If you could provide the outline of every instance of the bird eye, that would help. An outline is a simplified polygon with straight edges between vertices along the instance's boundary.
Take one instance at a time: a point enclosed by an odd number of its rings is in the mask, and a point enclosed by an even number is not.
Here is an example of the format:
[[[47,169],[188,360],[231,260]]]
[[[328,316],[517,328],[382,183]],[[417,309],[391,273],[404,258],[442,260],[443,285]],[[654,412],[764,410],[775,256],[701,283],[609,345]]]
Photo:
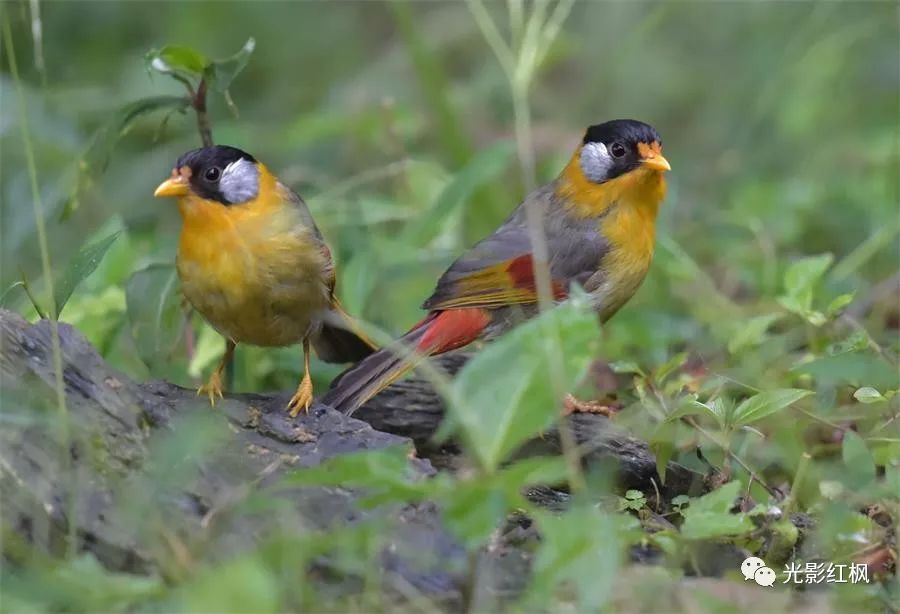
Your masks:
[[[609,150],[615,158],[621,158],[625,156],[627,152],[626,148],[622,143],[618,142],[611,143],[611,145]]]
[[[211,167],[205,171],[204,176],[206,180],[212,182],[218,180],[220,176],[220,169],[217,167]]]

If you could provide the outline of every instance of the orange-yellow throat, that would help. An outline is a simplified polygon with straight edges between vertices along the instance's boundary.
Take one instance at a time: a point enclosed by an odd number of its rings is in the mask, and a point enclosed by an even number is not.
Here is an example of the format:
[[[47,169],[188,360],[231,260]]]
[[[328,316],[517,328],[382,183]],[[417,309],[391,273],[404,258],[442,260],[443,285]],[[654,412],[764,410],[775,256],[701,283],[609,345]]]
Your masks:
[[[267,346],[281,346],[299,342],[309,331],[311,320],[329,306],[329,291],[322,276],[327,264],[299,210],[289,197],[288,191],[260,164],[259,196],[252,201],[229,206],[191,194],[179,198],[178,205],[183,222],[177,257],[177,266],[186,298],[222,335],[236,342]]]
[[[650,267],[654,250],[656,223],[659,207],[665,195],[666,187],[663,173],[657,170],[641,167],[603,183],[592,182],[583,174],[579,160],[577,151],[558,178],[556,192],[566,203],[569,214],[580,219],[597,218],[598,229],[608,243],[610,249],[599,264],[606,280],[598,291],[602,296],[601,318],[605,320],[613,315],[636,292]]]

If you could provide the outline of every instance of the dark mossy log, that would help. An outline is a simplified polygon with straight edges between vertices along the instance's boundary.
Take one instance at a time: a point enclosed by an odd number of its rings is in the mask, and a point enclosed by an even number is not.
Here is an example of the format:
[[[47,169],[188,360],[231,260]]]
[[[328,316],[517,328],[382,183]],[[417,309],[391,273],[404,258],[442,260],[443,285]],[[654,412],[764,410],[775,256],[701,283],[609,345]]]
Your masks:
[[[31,325],[15,313],[0,310],[0,420],[0,498],[3,502],[4,557],[13,563],[29,549],[57,553],[66,548],[92,552],[109,569],[177,576],[193,564],[188,553],[199,550],[212,559],[229,557],[276,533],[298,535],[378,515],[386,519],[383,578],[398,591],[413,590],[455,603],[460,597],[461,572],[468,562],[464,551],[442,527],[439,511],[431,504],[408,505],[400,509],[360,509],[353,490],[333,487],[307,487],[276,491],[276,499],[256,502],[263,507],[278,505],[278,514],[247,514],[240,506],[250,495],[271,497],[266,489],[293,468],[317,465],[330,457],[356,451],[415,445],[418,457],[410,453],[410,470],[426,479],[437,466],[451,468],[460,464],[459,450],[452,442],[437,444],[432,438],[443,416],[443,405],[424,379],[413,377],[395,384],[350,418],[320,404],[291,420],[284,411],[289,394],[229,394],[213,408],[193,391],[164,382],[135,383],[105,363],[94,348],[71,326],[59,324],[66,414],[61,413],[57,403],[50,323],[43,321]],[[616,467],[622,486],[652,492],[656,461],[645,444],[618,429],[602,416],[580,415],[567,419],[587,465],[604,462]],[[510,546],[484,553],[493,578],[485,590],[508,594],[526,580],[529,551]],[[665,495],[699,489],[700,476],[675,464],[669,464]],[[553,432],[526,444],[518,455],[559,454],[559,437]],[[532,499],[554,507],[564,507],[567,497],[563,491],[537,488]],[[465,354],[443,357],[438,365],[453,373],[466,361]],[[422,560],[422,552],[430,553],[431,566]],[[316,560],[317,569],[328,560]]]
[[[561,428],[569,428],[585,468],[609,467],[615,470],[620,488],[645,490],[649,495],[654,493],[654,481],[664,497],[670,498],[679,494],[697,494],[705,489],[703,476],[677,463],[668,463],[665,484],[659,479],[655,458],[646,443],[616,426],[605,415],[581,413],[564,418]],[[415,442],[420,456],[431,459],[437,467],[452,466],[459,453],[458,447],[452,440],[440,442],[433,439],[444,416],[444,407],[441,400],[425,378],[415,375],[395,383],[372,399],[355,413],[354,417],[365,421],[379,430],[409,437]],[[562,454],[562,442],[557,428],[526,443],[516,454],[517,458]],[[465,353],[455,353],[432,359],[433,367],[454,376],[471,356]]]

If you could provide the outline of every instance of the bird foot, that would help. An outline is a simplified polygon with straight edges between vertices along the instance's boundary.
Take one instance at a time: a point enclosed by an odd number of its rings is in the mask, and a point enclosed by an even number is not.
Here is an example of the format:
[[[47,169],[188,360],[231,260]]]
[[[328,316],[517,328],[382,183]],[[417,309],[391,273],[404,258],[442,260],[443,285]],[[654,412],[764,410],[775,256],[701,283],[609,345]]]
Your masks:
[[[297,390],[288,403],[287,408],[289,415],[293,418],[297,416],[302,408],[307,413],[313,398],[313,385],[310,377],[304,376]]]
[[[223,398],[223,386],[221,376],[217,371],[212,373],[207,383],[199,387],[197,391],[198,396],[204,394],[208,396],[211,406],[215,406],[217,398]]]
[[[567,416],[576,413],[587,413],[598,414],[611,417],[616,413],[616,409],[604,403],[597,401],[585,401],[578,399],[571,394],[567,394],[564,399],[563,415]]]

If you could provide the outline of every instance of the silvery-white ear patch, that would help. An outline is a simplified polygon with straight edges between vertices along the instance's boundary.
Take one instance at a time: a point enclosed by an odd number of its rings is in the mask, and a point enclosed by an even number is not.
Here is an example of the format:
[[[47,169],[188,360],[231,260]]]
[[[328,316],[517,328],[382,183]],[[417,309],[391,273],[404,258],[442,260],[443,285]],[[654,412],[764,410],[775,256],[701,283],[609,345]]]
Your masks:
[[[242,158],[227,165],[223,171],[219,184],[219,191],[230,204],[236,204],[252,200],[259,194],[259,171],[255,163],[249,160]]]
[[[586,177],[593,182],[600,183],[607,180],[609,176],[609,172],[613,164],[613,161],[604,144],[600,142],[588,142],[582,148],[580,159],[581,168]]]

